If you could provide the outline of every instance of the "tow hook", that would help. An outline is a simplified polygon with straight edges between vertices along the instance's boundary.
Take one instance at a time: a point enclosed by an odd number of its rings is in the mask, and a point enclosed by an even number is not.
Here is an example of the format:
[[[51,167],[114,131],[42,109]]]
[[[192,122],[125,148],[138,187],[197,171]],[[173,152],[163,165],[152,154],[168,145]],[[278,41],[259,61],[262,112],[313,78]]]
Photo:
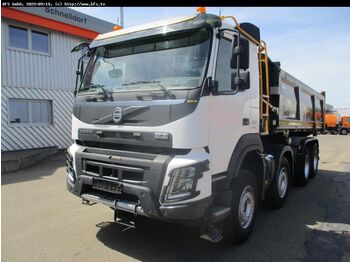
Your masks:
[[[86,205],[91,206],[97,204],[97,202],[92,202],[88,200],[83,198],[82,201],[82,205]]]

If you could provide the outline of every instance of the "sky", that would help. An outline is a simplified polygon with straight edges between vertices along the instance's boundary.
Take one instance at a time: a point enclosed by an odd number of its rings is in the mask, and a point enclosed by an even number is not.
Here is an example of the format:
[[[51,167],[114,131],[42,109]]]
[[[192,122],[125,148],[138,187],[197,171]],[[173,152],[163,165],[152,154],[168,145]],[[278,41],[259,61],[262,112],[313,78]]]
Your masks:
[[[326,90],[326,103],[332,105],[336,108],[350,108],[350,7],[207,7],[207,13],[216,14],[235,16],[239,22],[249,22],[257,25],[260,29],[261,38],[267,43],[268,55],[272,61],[281,61],[281,68],[312,88],[320,92]],[[196,7],[124,7],[124,28],[169,18],[196,14]],[[78,11],[113,23],[118,24],[120,13],[120,7],[83,7],[81,8],[72,8]]]

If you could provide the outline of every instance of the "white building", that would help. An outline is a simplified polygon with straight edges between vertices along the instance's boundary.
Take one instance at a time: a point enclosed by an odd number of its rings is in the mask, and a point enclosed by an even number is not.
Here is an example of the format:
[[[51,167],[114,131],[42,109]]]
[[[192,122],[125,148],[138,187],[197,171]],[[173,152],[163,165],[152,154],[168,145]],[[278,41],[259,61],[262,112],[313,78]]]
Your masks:
[[[38,148],[56,146],[60,148],[66,148],[71,142],[71,111],[74,98],[73,94],[77,62],[82,53],[71,53],[70,50],[78,43],[84,41],[90,41],[99,34],[113,30],[114,24],[92,17],[68,8],[58,7],[36,7],[6,8],[2,7],[1,19],[1,150],[5,151]]]
[[[336,108],[335,110],[339,112],[341,116],[350,116],[350,108]]]

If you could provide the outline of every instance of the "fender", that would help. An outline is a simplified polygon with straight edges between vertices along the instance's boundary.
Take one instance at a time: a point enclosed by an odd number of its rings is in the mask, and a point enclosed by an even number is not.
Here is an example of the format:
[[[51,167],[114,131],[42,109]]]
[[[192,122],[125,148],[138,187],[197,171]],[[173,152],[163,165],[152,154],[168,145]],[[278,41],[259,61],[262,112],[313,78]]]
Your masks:
[[[272,181],[274,177],[278,170],[279,170],[282,159],[285,154],[285,153],[290,152],[292,157],[290,165],[291,170],[290,170],[292,175],[294,172],[294,164],[293,166],[294,158],[294,152],[291,146],[283,144],[265,143],[264,142],[265,153],[267,153],[273,155],[275,162],[275,167],[276,167],[273,173],[269,179],[269,181]]]
[[[263,145],[259,133],[252,133],[241,136],[233,152],[228,166],[228,170],[225,172],[213,175],[212,186],[212,191],[215,202],[218,206],[223,206],[230,207],[232,198],[232,184],[234,180],[238,177],[239,171],[244,159],[248,153],[256,151],[262,154],[263,150]]]
[[[238,176],[239,170],[244,159],[248,153],[253,151],[257,151],[262,154],[263,150],[263,145],[259,133],[254,133],[252,134],[246,134],[241,137],[238,142],[231,156],[227,171],[222,173],[214,174],[213,179],[212,189],[215,191],[227,190],[231,189],[231,181]]]
[[[295,149],[295,153],[303,153],[305,149],[307,144],[313,143],[317,143],[318,145],[318,139],[315,137],[292,137],[292,142],[291,144],[294,149]]]
[[[295,171],[298,172],[302,169],[303,158],[307,145],[314,144],[319,144],[317,138],[315,137],[293,137],[292,140],[292,146],[294,150],[295,160]]]
[[[247,134],[242,136],[239,140],[234,150],[230,160],[227,172],[228,178],[228,180],[238,177],[238,174],[242,163],[244,159],[249,152],[256,151],[263,153],[263,145],[259,134],[257,133],[253,133],[255,134]]]

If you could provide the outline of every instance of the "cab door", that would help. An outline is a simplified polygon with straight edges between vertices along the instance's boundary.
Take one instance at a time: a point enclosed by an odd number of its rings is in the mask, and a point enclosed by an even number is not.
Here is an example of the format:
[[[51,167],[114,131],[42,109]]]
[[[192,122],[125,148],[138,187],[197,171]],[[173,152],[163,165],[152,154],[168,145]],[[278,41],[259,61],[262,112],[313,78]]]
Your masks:
[[[228,166],[231,156],[236,145],[241,136],[245,134],[258,132],[259,128],[258,116],[259,112],[258,91],[257,87],[258,83],[257,58],[256,46],[250,42],[249,51],[251,57],[249,60],[250,82],[250,88],[242,91],[234,92],[231,88],[231,74],[235,71],[230,66],[230,62],[232,45],[233,33],[224,31],[219,40],[216,51],[217,55],[213,73],[213,77],[218,83],[217,92],[210,93],[210,106],[209,113],[210,117],[209,134],[209,145],[211,161],[211,168],[212,174],[216,174],[227,171]]]

